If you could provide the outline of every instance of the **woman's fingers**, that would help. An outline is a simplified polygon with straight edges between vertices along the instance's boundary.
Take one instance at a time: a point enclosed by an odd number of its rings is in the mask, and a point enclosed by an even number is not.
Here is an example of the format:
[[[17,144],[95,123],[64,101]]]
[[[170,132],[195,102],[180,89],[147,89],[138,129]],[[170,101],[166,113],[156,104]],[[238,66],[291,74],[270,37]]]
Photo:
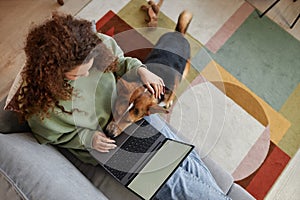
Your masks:
[[[164,94],[164,89],[165,85],[163,79],[150,71],[143,67],[140,67],[138,72],[142,81],[146,86],[151,93],[155,95],[156,98],[160,98],[160,96],[163,92]]]
[[[147,82],[146,85],[147,89],[153,94],[157,93],[156,92],[155,90],[150,83]]]
[[[107,137],[104,133],[97,131],[96,131],[95,135],[94,133],[92,144],[93,148],[101,152],[110,152],[108,151],[117,147],[117,145],[115,145],[115,140],[113,140]]]
[[[161,95],[164,94],[164,84],[160,84],[162,83],[158,84],[153,84],[155,92],[155,97],[157,98],[161,98]]]
[[[163,95],[164,93],[164,84],[163,82],[161,83],[146,83],[146,87],[148,88],[151,93],[155,95],[155,98],[160,98],[162,93]]]

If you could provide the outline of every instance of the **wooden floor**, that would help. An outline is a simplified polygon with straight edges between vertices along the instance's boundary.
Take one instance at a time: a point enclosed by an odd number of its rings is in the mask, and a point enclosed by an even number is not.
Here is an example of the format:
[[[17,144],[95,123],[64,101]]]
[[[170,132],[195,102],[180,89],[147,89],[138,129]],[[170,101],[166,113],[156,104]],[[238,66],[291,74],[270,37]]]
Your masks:
[[[300,0],[279,0],[281,1],[275,0],[245,0],[249,3],[254,7],[260,12],[260,14],[267,10],[268,10],[268,8],[274,4],[274,6],[266,13],[264,17],[268,17],[271,19],[296,38],[296,39],[300,40],[300,20],[298,20],[298,21],[293,28],[289,28],[293,23],[299,14],[300,12]]]
[[[0,94],[0,100],[2,100],[8,93],[10,87],[15,77],[22,66],[23,66],[25,58],[23,50],[24,41],[29,28],[32,24],[36,24],[50,17],[53,11],[65,12],[76,15],[90,0],[65,0],[65,4],[61,6],[54,0],[0,0],[0,39],[1,37],[0,46]]]

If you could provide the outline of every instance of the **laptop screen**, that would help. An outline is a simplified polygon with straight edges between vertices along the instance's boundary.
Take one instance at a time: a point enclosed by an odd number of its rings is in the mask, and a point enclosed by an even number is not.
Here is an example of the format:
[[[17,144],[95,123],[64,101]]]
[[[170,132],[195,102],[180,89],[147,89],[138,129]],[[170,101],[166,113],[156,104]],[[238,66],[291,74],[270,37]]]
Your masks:
[[[152,197],[164,183],[193,148],[193,145],[191,145],[172,140],[168,139],[164,144],[151,159],[127,187],[140,196],[145,199],[151,199]]]

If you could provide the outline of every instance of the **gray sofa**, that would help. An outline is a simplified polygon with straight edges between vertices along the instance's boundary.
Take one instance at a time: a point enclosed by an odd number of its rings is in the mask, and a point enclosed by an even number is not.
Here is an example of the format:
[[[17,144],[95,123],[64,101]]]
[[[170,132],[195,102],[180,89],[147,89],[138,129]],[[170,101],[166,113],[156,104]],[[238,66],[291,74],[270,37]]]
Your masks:
[[[0,104],[1,109],[0,114],[0,199],[5,200],[25,199],[34,200],[91,200],[110,199],[114,200],[127,199],[129,200],[138,199],[135,195],[122,186],[116,181],[100,167],[96,167],[83,163],[79,160],[63,149],[59,149],[50,145],[40,145],[30,133],[30,129],[26,123],[20,124],[15,113],[3,110],[5,99]],[[254,198],[242,188],[233,182],[232,176],[224,171],[223,169],[208,158],[203,160],[212,173],[222,190],[234,200],[249,200]]]

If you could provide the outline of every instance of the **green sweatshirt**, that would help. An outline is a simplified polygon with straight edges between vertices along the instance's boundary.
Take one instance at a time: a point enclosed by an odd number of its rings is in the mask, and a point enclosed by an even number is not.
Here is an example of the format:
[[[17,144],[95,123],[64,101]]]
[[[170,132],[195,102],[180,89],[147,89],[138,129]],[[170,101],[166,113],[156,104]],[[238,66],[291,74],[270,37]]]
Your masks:
[[[73,115],[62,112],[59,108],[55,108],[53,112],[51,112],[49,117],[42,120],[35,116],[29,119],[28,122],[34,134],[34,135],[41,144],[51,144],[66,148],[85,163],[98,164],[89,154],[87,150],[92,147],[92,138],[96,130],[100,130],[107,124],[111,114],[111,110],[116,94],[116,80],[115,75],[111,72],[102,72],[93,67],[92,66],[88,77],[82,77],[70,82],[74,89],[75,94],[71,101],[60,101],[60,105],[64,106],[65,110],[69,111],[73,110]],[[105,44],[118,58],[118,68],[117,75],[121,76],[125,73],[131,73],[132,76],[137,76],[137,69],[143,65],[137,58],[125,57],[122,51],[113,38],[102,34],[98,34]]]

